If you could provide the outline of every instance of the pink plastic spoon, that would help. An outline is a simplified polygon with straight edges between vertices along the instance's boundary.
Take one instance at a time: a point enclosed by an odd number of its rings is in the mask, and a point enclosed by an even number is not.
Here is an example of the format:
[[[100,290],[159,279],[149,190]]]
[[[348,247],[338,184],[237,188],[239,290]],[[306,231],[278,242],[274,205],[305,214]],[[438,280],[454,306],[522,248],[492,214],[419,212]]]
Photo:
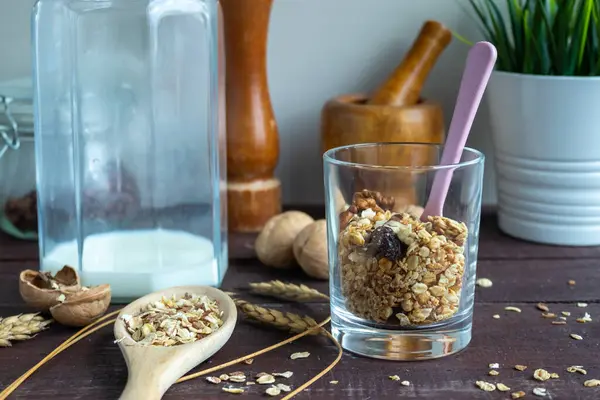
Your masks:
[[[449,165],[458,163],[460,160],[477,111],[497,57],[497,50],[490,42],[477,42],[469,51],[452,119],[441,159],[440,165]],[[424,222],[430,216],[441,216],[453,173],[453,169],[444,169],[436,172],[433,183],[431,193],[421,218]]]

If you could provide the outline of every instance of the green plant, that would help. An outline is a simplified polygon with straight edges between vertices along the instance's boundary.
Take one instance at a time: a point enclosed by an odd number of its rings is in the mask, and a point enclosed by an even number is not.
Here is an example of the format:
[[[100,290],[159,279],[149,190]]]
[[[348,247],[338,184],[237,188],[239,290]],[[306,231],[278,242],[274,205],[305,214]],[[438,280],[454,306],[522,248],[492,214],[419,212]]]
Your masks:
[[[505,7],[501,7],[498,0],[469,0],[471,8],[487,41],[495,45],[498,52],[497,70],[529,74],[575,76],[593,76],[600,75],[600,0],[505,0]],[[458,39],[465,41],[462,37]]]

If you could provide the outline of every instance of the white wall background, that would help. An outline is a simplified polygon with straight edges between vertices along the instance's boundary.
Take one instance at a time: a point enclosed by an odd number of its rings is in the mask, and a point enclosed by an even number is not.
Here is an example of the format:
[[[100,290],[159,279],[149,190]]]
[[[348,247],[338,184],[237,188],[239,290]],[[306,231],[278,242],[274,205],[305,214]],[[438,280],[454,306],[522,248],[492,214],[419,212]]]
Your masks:
[[[275,0],[271,18],[268,53],[268,71],[271,94],[280,133],[281,153],[277,175],[283,182],[285,204],[323,203],[319,123],[321,107],[327,99],[342,93],[370,91],[380,84],[401,60],[426,19],[434,19],[446,24],[449,28],[474,41],[482,38],[474,22],[463,10],[469,5],[466,0]],[[0,0],[0,81],[25,76],[30,72],[30,10],[36,0]],[[455,39],[441,57],[424,88],[424,96],[440,101],[444,104],[446,123],[450,120],[467,50],[466,46]],[[495,202],[494,180],[487,108],[483,106],[475,122],[469,145],[483,151],[487,157],[484,202],[490,204]]]

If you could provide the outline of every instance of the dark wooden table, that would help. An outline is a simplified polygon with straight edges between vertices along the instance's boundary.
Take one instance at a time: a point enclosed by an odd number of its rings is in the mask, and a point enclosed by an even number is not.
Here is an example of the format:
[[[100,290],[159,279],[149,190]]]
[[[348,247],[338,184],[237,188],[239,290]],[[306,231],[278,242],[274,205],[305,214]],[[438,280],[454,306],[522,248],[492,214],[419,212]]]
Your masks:
[[[572,248],[537,245],[513,239],[498,231],[494,214],[488,213],[483,216],[479,254],[478,277],[489,277],[493,282],[493,288],[477,288],[474,321],[474,337],[469,347],[459,354],[434,361],[406,362],[385,362],[345,354],[336,368],[297,397],[315,399],[343,398],[376,400],[402,398],[457,400],[476,399],[510,399],[510,393],[484,392],[475,387],[475,381],[503,382],[514,391],[524,390],[527,398],[537,398],[532,392],[533,387],[548,388],[548,399],[600,399],[600,388],[583,387],[586,379],[600,379],[600,247]],[[113,343],[112,329],[106,328],[67,350],[41,368],[13,394],[12,398],[33,399],[61,398],[70,399],[117,399],[124,385],[127,372],[118,347]],[[328,315],[329,308],[326,302],[307,305],[291,304],[249,295],[246,288],[247,283],[277,279],[310,285],[324,292],[329,290],[326,282],[311,280],[300,272],[273,271],[251,258],[251,237],[231,237],[232,254],[240,258],[232,260],[223,287],[240,294],[243,298],[269,307],[305,313],[320,321]],[[315,375],[336,357],[336,348],[324,337],[309,337],[255,359],[253,364],[230,368],[224,371],[242,370],[251,373],[292,370],[295,375],[287,382],[295,388]],[[0,316],[7,316],[28,311],[19,297],[17,281],[19,270],[37,267],[37,245],[0,236]],[[53,323],[51,328],[30,341],[17,343],[11,348],[0,348],[0,391],[75,331]],[[240,321],[230,343],[202,366],[217,365],[284,339],[287,334]],[[199,379],[172,386],[164,399],[233,398],[237,395],[221,393],[221,387]],[[552,325],[551,320],[542,318],[535,303],[546,302],[554,312],[571,311],[567,325]],[[560,378],[544,382],[535,381],[531,376],[536,367],[559,373]],[[265,398],[263,386],[249,386],[242,398]],[[310,351],[311,358],[293,361],[287,357],[295,351]],[[582,364],[588,372],[586,376],[566,372],[566,367]],[[584,325],[574,321],[587,310],[594,320]],[[499,376],[488,376],[489,363],[500,363]],[[409,388],[387,378],[394,374],[411,382]],[[521,307],[522,313],[506,312],[504,306]],[[515,364],[528,365],[526,372],[513,370]],[[570,339],[570,332],[584,336],[582,341]],[[576,302],[588,303],[588,308],[578,308]],[[574,287],[568,284],[568,280],[576,280]],[[499,314],[501,319],[493,319],[492,314]]]

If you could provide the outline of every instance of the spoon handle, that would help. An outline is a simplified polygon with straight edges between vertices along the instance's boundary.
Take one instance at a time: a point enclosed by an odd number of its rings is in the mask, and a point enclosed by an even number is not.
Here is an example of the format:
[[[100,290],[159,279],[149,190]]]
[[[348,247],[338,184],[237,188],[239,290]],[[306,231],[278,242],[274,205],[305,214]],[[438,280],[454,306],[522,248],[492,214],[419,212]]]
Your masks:
[[[470,49],[463,74],[455,108],[441,159],[440,165],[451,165],[459,162],[476,114],[496,60],[497,54],[495,47],[490,42],[478,42]],[[452,168],[436,171],[430,195],[421,219],[426,220],[428,216],[442,215],[443,207],[449,188],[453,172]]]

